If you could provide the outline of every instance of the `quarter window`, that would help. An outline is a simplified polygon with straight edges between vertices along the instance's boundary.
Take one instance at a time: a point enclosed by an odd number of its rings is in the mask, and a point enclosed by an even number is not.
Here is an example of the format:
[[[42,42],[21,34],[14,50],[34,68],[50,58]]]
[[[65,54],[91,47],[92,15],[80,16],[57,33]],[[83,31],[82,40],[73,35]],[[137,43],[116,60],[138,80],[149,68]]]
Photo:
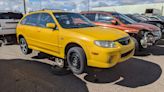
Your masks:
[[[33,14],[28,16],[22,20],[21,24],[27,25],[36,26],[38,25],[38,22],[39,14]]]

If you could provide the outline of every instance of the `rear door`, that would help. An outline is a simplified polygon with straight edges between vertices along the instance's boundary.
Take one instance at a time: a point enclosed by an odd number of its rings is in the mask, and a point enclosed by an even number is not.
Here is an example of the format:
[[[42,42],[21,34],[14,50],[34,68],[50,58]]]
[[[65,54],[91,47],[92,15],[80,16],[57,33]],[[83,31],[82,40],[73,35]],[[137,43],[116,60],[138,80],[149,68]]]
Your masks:
[[[21,31],[27,42],[29,46],[33,46],[38,47],[40,35],[38,34],[39,32],[39,28],[41,27],[38,26],[38,22],[40,21],[38,21],[40,14],[39,13],[37,14],[33,14],[28,16],[21,21],[21,26],[18,25],[18,30],[22,30]]]

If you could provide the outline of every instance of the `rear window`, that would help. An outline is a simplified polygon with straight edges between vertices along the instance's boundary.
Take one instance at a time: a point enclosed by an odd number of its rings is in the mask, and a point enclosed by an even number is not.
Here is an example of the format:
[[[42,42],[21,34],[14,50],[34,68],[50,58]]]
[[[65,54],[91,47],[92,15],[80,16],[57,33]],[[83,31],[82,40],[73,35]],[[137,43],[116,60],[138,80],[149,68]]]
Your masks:
[[[19,13],[0,13],[0,19],[21,19],[23,16],[23,14]]]

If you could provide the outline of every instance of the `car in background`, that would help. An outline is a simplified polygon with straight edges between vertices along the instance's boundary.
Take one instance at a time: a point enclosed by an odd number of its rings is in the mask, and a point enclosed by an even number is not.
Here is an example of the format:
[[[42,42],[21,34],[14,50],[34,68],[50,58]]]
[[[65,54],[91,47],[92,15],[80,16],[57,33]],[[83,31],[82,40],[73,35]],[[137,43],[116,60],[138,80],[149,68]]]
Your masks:
[[[37,50],[53,56],[56,57],[55,61],[57,66],[62,69],[64,68],[68,68],[73,71],[72,72],[76,74],[80,74],[84,72],[88,65],[89,66],[100,68],[109,68],[132,57],[134,53],[135,48],[134,47],[134,43],[133,41],[128,34],[117,29],[109,28],[105,28],[98,26],[95,25],[85,17],[80,14],[76,13],[67,12],[54,10],[42,10],[40,11],[32,12],[24,16],[19,23],[17,27],[17,36],[19,44],[21,49],[24,54],[28,54],[32,53],[32,50]]]
[[[146,16],[137,14],[127,14],[125,15],[136,21],[137,22],[146,23],[154,25],[160,28],[162,33],[164,32],[164,21],[163,21],[156,19],[152,19]]]
[[[80,13],[89,19],[94,23],[97,25],[98,25],[110,28],[114,28],[122,30],[128,33],[132,37],[135,42],[136,48],[136,52],[142,50],[144,48],[148,48],[150,46],[154,45],[161,37],[161,33],[160,28],[156,27],[156,26],[144,23],[138,23],[130,18],[122,14],[116,12],[112,12],[96,11],[88,11],[90,12],[86,11],[88,12],[82,12]]]
[[[164,16],[150,16],[148,17],[152,20],[156,20],[163,21],[164,23]]]
[[[16,26],[21,18],[23,17],[23,14],[14,12],[0,12],[0,45],[5,44],[9,44],[16,43]]]

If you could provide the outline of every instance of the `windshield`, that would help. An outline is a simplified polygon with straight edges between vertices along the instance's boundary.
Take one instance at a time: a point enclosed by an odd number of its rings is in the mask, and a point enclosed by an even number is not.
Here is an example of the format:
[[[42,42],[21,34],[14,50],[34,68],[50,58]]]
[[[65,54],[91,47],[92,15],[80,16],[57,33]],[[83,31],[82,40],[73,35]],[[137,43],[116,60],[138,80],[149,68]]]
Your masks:
[[[130,24],[137,23],[137,22],[130,18],[125,15],[117,13],[112,13],[112,15],[118,19],[123,23],[126,24]]]
[[[135,16],[131,15],[125,15],[137,22],[142,22],[143,20]]]
[[[164,20],[164,16],[160,16],[160,18],[163,22]]]
[[[145,17],[140,15],[136,15],[136,17],[134,14],[134,18],[138,19],[139,21],[140,19],[140,22],[149,20]]]
[[[96,25],[93,24],[86,18],[80,14],[74,13],[54,13],[54,15],[59,23],[63,28],[84,28],[89,27],[93,27]]]

